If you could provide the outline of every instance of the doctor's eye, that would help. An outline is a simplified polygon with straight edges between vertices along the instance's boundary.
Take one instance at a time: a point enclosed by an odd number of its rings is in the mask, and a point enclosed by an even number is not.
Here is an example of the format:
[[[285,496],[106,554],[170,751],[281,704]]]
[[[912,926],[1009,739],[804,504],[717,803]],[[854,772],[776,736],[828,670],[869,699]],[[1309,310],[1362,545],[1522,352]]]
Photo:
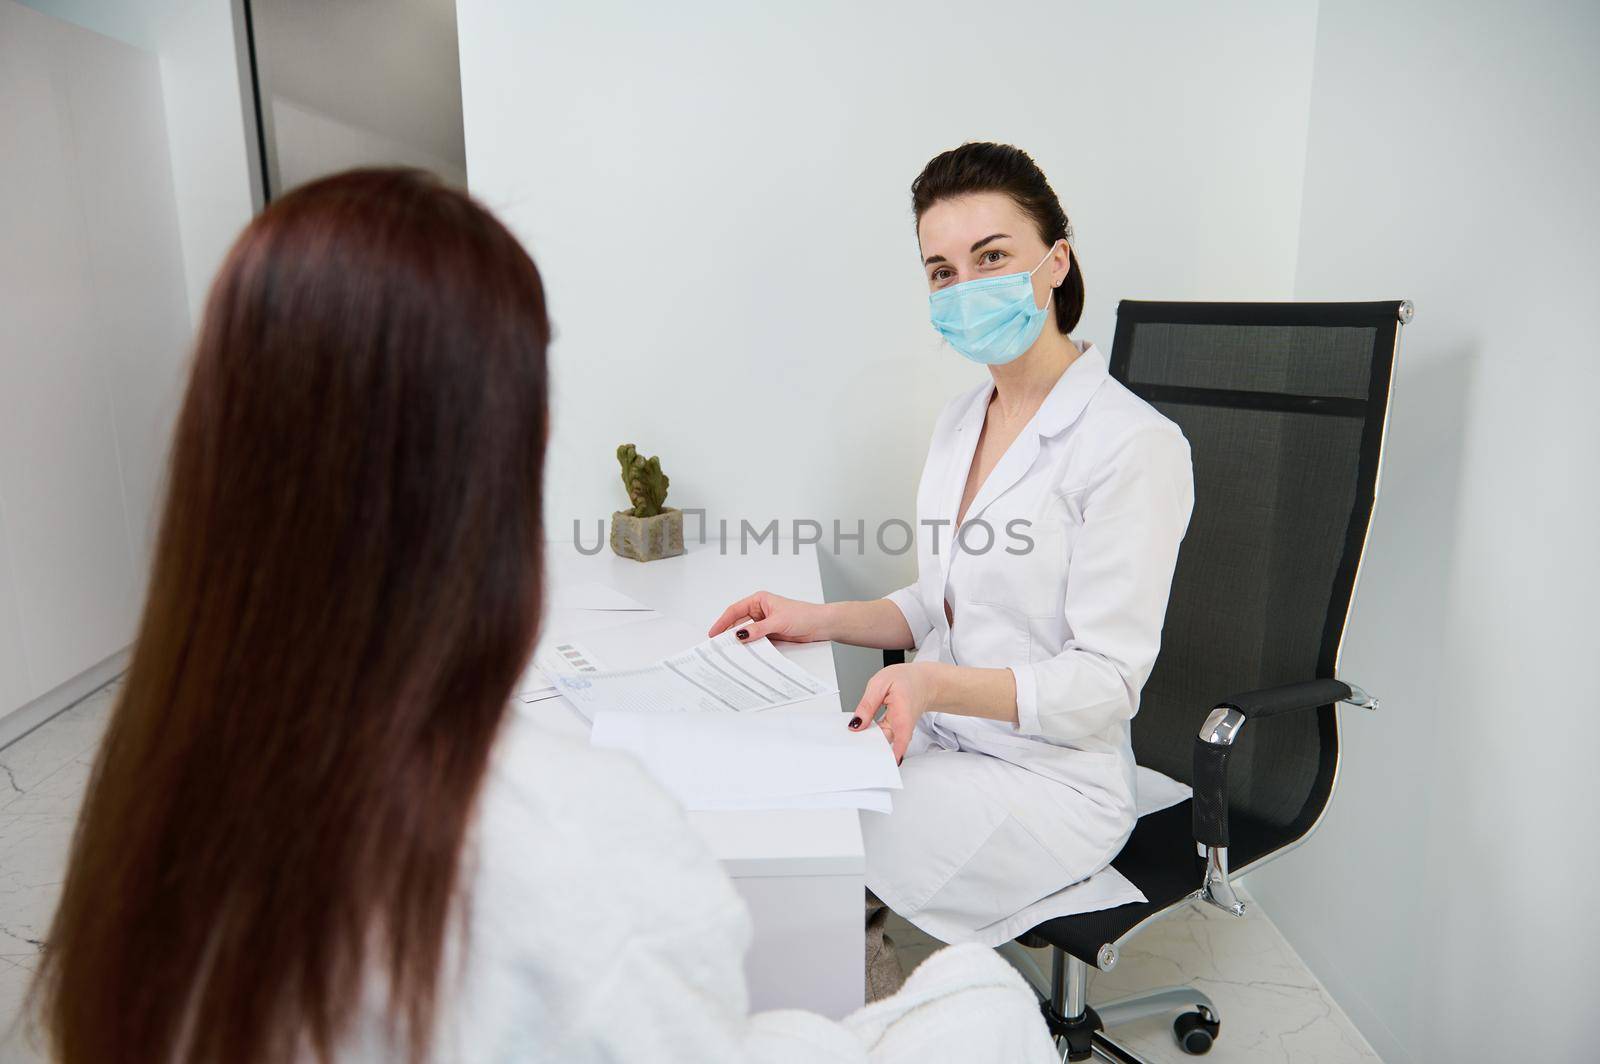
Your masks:
[[[954,276],[953,271],[946,267],[939,267],[930,274],[930,282],[937,284],[941,284],[947,281]]]
[[[993,265],[997,264],[1007,257],[1006,252],[996,249],[991,249],[984,252],[980,257],[980,265]]]

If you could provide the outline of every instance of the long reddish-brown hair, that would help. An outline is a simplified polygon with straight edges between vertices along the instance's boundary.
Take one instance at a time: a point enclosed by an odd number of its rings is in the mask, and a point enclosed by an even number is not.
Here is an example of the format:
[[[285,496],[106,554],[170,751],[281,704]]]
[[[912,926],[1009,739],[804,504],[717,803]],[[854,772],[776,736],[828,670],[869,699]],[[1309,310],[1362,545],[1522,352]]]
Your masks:
[[[242,233],[212,287],[176,432],[152,578],[129,669],[97,759],[34,992],[52,1050],[66,1064],[189,1061],[243,1064],[333,1054],[374,973],[386,978],[393,1043],[414,1058],[427,1053],[452,954],[447,946],[466,899],[457,879],[477,792],[517,677],[537,633],[541,587],[541,478],[546,436],[548,322],[539,274],[517,241],[472,199],[412,170],[362,170],[318,181],[277,200]]]

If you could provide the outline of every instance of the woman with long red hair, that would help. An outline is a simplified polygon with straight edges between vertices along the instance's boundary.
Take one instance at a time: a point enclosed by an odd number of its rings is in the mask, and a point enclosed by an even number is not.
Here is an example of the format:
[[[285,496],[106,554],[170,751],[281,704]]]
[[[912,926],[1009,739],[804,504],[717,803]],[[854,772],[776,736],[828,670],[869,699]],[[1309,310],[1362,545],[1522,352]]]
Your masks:
[[[1020,981],[989,955],[925,965],[917,999],[876,1006],[843,1025],[797,1013],[749,1017],[741,967],[749,916],[681,811],[628,759],[535,730],[507,707],[535,641],[541,604],[541,478],[547,431],[547,316],[539,272],[515,239],[472,199],[412,170],[369,170],[323,179],[278,199],[239,237],[212,288],[176,430],[153,571],[130,666],[95,764],[34,996],[53,1057],[66,1063],[386,1060],[856,1060],[918,1039],[901,1021],[936,997],[967,1002],[981,1059],[1025,1060],[1049,1045]]]

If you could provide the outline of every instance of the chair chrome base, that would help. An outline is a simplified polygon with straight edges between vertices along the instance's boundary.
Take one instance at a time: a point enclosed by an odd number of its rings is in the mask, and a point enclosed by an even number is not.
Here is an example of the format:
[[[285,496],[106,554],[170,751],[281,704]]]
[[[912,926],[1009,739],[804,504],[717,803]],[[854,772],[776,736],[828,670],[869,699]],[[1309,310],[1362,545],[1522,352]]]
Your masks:
[[[1043,974],[1025,948],[1012,942],[1000,947],[998,951],[1026,977],[1040,999],[1042,1013],[1065,1062],[1096,1059],[1125,1064],[1145,1064],[1145,1060],[1117,1043],[1105,1030],[1131,1021],[1165,1013],[1181,1013],[1175,1028],[1180,1048],[1193,1055],[1208,1052],[1221,1024],[1214,1004],[1206,994],[1194,988],[1182,986],[1161,987],[1132,994],[1095,1008],[1087,1004],[1088,964],[1052,947],[1052,964],[1048,989],[1043,985]]]
[[[1194,988],[1185,986],[1169,986],[1142,991],[1099,1006],[1097,1010],[1104,1025],[1110,1027],[1155,1015],[1193,1009],[1202,1013],[1206,1018],[1214,1021],[1217,1016],[1215,1006],[1206,994]]]

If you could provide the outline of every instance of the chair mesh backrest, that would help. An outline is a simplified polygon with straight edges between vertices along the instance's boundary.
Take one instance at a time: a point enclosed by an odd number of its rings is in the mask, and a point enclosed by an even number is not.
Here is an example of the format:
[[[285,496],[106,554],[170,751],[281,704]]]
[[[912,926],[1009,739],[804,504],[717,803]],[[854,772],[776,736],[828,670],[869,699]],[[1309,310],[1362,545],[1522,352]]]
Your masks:
[[[1398,304],[1198,304],[1124,302],[1120,305],[1111,373],[1181,427],[1192,448],[1196,503],[1177,566],[1158,659],[1132,726],[1137,760],[1175,778],[1192,782],[1193,741],[1210,708],[1233,693],[1332,675],[1372,507],[1398,320]],[[1313,819],[1327,798],[1338,750],[1332,708],[1251,722],[1233,753],[1229,769],[1231,810],[1278,828]]]

